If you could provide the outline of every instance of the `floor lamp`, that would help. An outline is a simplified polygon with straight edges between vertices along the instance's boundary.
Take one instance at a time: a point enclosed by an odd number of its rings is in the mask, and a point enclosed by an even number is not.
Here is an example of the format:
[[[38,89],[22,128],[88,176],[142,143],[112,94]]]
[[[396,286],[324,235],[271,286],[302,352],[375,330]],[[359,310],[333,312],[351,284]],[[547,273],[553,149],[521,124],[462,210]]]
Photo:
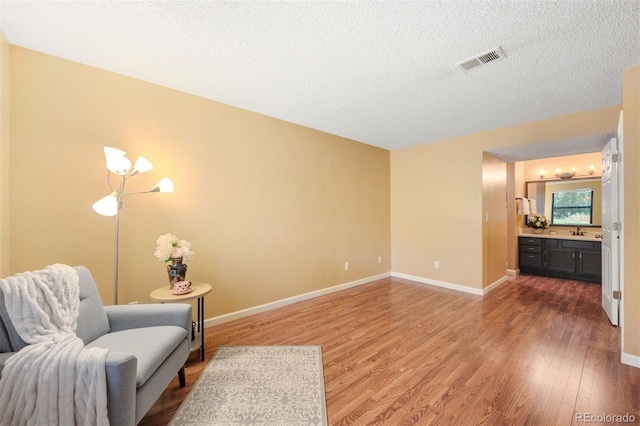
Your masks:
[[[175,187],[169,178],[163,178],[153,187],[149,191],[132,192],[125,195],[124,191],[127,180],[132,177],[153,169],[152,165],[146,158],[139,156],[132,168],[131,161],[125,157],[126,152],[113,148],[104,146],[104,151],[106,159],[107,175],[107,182],[112,193],[102,198],[93,204],[93,209],[98,213],[105,216],[115,216],[115,253],[114,276],[114,305],[118,304],[118,257],[119,221],[120,211],[123,206],[123,199],[131,195],[158,192],[173,192]],[[120,176],[121,180],[117,188],[114,188],[111,183],[111,175],[114,174]]]

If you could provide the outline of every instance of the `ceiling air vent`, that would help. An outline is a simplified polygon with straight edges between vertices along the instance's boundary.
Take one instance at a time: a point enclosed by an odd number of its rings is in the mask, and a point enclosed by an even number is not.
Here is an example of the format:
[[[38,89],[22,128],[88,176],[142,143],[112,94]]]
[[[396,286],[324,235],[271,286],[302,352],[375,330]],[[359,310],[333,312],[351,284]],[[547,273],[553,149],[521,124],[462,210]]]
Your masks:
[[[494,62],[498,60],[506,58],[506,56],[500,47],[496,47],[473,57],[460,62],[455,65],[462,70],[467,71],[489,63]]]

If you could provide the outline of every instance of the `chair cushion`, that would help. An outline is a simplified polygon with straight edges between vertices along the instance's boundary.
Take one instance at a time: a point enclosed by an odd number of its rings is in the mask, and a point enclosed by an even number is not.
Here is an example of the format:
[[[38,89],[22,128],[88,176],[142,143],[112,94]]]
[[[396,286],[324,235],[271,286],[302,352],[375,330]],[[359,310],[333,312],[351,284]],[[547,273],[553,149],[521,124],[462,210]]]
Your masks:
[[[88,269],[83,266],[76,266],[75,268],[79,277],[79,296],[80,302],[77,322],[76,335],[82,339],[85,344],[89,343],[110,331],[110,325],[94,279]]]
[[[187,337],[187,332],[184,328],[176,326],[156,326],[120,331],[106,334],[90,343],[86,347],[103,347],[113,351],[133,354],[137,359],[136,388],[142,387],[161,365],[165,360]]]

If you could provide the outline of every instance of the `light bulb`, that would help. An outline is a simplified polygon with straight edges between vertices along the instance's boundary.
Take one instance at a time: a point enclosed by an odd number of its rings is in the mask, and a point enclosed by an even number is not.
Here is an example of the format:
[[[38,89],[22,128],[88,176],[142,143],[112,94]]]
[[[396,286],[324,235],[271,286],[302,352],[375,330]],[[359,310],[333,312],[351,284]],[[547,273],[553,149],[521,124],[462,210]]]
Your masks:
[[[107,161],[107,165],[108,170],[115,174],[124,175],[128,172],[131,167],[131,161],[123,156],[118,158]]]

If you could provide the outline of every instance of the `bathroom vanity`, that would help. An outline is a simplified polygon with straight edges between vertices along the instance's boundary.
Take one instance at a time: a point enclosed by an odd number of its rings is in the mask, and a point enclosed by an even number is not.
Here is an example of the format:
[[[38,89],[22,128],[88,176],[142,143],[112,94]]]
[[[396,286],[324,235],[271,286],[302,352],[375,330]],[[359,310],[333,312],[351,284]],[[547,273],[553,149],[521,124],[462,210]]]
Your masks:
[[[600,283],[602,275],[601,268],[601,240],[593,237],[556,235],[542,234],[519,235],[519,269],[523,273],[579,280]]]

